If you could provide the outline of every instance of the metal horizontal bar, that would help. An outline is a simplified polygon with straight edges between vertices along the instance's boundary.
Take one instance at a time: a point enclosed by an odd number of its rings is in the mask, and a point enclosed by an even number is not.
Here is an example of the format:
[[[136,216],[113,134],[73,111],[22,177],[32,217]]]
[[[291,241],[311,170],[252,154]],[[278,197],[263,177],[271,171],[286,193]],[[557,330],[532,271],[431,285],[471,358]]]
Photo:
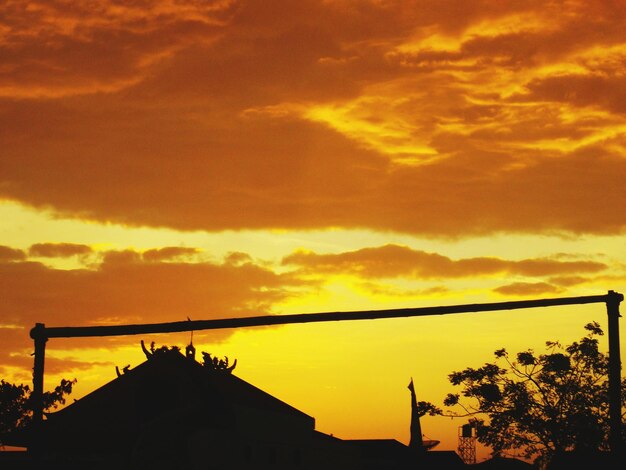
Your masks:
[[[361,311],[346,311],[300,314],[272,315],[206,320],[193,320],[164,323],[124,325],[71,327],[46,327],[42,324],[38,324],[29,332],[32,338],[44,338],[114,336],[177,332],[201,330],[234,328],[302,323],[393,318],[438,315],[518,309],[579,304],[621,302],[623,295],[609,290],[609,293],[604,295],[569,297],[503,302],[457,305]]]

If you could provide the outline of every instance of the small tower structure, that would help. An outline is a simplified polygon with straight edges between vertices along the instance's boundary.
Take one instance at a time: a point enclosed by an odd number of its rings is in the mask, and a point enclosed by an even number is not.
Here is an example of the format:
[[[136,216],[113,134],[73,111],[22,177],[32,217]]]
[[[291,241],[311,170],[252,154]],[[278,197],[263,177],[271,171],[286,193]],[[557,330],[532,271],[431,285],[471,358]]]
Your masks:
[[[194,347],[193,342],[193,330],[191,330],[191,332],[190,343],[186,346],[185,351],[185,355],[187,359],[195,361],[196,348]],[[188,319],[189,321],[189,316]]]
[[[192,345],[194,344],[190,342],[186,347],[185,350],[185,355],[187,359],[191,360],[195,360],[195,358],[196,348]]]
[[[476,464],[476,429],[470,422],[459,427],[458,442],[458,451],[459,455],[465,464]]]

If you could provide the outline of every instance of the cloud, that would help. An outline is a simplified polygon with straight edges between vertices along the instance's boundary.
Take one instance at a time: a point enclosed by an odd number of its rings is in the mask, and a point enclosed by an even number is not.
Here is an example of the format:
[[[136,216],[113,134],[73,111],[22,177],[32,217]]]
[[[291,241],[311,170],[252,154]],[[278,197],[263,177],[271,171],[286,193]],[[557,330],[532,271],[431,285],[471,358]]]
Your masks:
[[[551,284],[563,287],[569,287],[582,284],[589,281],[589,278],[581,276],[559,276],[548,279]]]
[[[21,250],[5,246],[0,245],[0,262],[15,261],[22,261],[26,259],[26,254]]]
[[[410,289],[402,288],[392,285],[385,285],[378,282],[360,282],[359,286],[374,295],[380,295],[397,299],[404,297],[407,298],[422,298],[430,296],[436,296],[449,293],[450,289],[441,285],[437,285],[421,289]]]
[[[142,257],[144,261],[161,261],[183,257],[190,257],[199,253],[201,251],[197,248],[185,247],[165,247],[161,248],[147,250],[142,253]]]
[[[568,103],[578,107],[595,107],[622,114],[626,113],[626,88],[624,84],[622,68],[614,68],[610,70],[604,70],[600,73],[590,74],[563,74],[534,80],[527,84],[528,93],[524,99],[528,100],[547,100]],[[626,57],[626,51],[620,55],[622,62]]]
[[[392,278],[403,277],[421,279],[450,279],[466,277],[502,275],[519,275],[533,277],[574,273],[598,273],[608,268],[605,264],[594,261],[561,261],[557,259],[543,258],[516,260],[509,260],[493,257],[466,258],[457,260],[435,253],[430,253],[399,245],[389,245],[335,254],[318,254],[311,251],[297,251],[283,258],[282,265],[292,265],[300,267],[305,273],[324,274],[344,274],[348,273],[365,278]]]
[[[2,344],[0,348],[0,362],[6,366],[23,366],[32,349],[29,331],[37,323],[43,323],[49,327],[172,322],[188,319],[210,319],[272,314],[272,305],[293,295],[293,289],[305,284],[289,274],[277,274],[267,268],[248,262],[244,264],[173,261],[169,258],[144,260],[139,252],[127,250],[122,252],[106,252],[101,262],[86,269],[55,269],[32,261],[7,261],[0,263],[0,294],[3,300],[0,310]],[[66,340],[55,340],[55,345],[70,348],[90,348],[138,342],[135,338],[102,338],[96,342],[92,338]],[[219,340],[231,334],[231,330],[220,330],[213,333],[212,340]],[[66,363],[68,369],[84,367],[77,359]],[[189,254],[189,249],[173,250],[169,246],[165,253]]]
[[[45,360],[45,373],[53,375],[60,374],[67,375],[78,371],[82,371],[90,369],[94,367],[109,366],[113,369],[114,365],[113,362],[105,361],[84,361],[71,356],[57,357],[47,353]],[[2,358],[2,365],[0,365],[0,371],[8,371],[9,367],[27,370],[33,367],[33,357],[25,355],[16,354],[7,356],[0,354],[0,358]],[[17,374],[21,378],[30,381],[32,374]]]
[[[68,2],[55,1],[18,1],[3,4],[0,8],[1,25],[4,33],[0,39],[0,46],[6,71],[0,80],[0,95],[22,97],[58,97],[76,94],[114,92],[133,85],[144,79],[150,69],[186,44],[210,40],[228,15],[231,2],[178,2],[151,0],[130,3],[100,2],[96,5],[87,1]]]
[[[50,257],[69,257],[77,255],[85,255],[89,254],[93,251],[89,246],[81,244],[65,243],[39,243],[32,245],[29,249],[29,256]]]
[[[3,6],[0,51],[5,59],[0,88],[0,141],[5,157],[0,164],[0,197],[51,210],[60,217],[187,230],[361,228],[443,237],[453,237],[500,232],[621,234],[626,224],[611,213],[626,197],[619,175],[625,174],[624,51],[623,27],[626,11],[614,2],[524,2],[516,5],[485,2],[395,1],[388,2],[262,1],[179,2],[148,0],[126,5],[116,3],[14,2]]]
[[[591,146],[564,157],[547,158],[538,152],[524,152],[528,158],[512,158],[504,154],[485,152],[471,152],[435,165],[419,168],[399,169],[387,186],[388,192],[375,194],[366,202],[367,212],[361,215],[368,218],[367,225],[407,232],[454,236],[506,231],[533,233],[583,233],[610,234],[621,233],[623,224],[615,219],[610,207],[619,207],[626,194],[619,182],[618,175],[626,171],[626,161],[616,154],[608,153],[600,146]],[[607,206],[597,199],[606,197]]]
[[[205,263],[144,262],[136,252],[110,252],[96,269],[57,270],[32,262],[0,264],[0,273],[4,301],[2,319],[13,324],[32,325],[36,322],[57,323],[58,312],[63,312],[63,321],[73,325],[107,324],[112,321],[145,321],[150,322],[173,321],[177,318],[217,318],[225,316],[267,312],[273,302],[287,295],[286,287],[298,283],[288,276],[278,275],[267,269],[251,264],[239,266]]]
[[[249,254],[242,252],[230,252],[225,258],[225,263],[234,265],[238,265],[252,262],[252,258]]]
[[[561,292],[562,289],[546,282],[531,283],[519,282],[518,282],[502,286],[494,289],[495,292],[506,295],[529,296],[534,296],[544,294],[553,294]]]
[[[0,362],[5,370],[20,370],[30,364],[33,345],[28,332],[37,323],[44,323],[47,327],[151,323],[250,316],[272,314],[274,306],[291,301],[304,290],[319,289],[322,281],[333,275],[354,276],[354,286],[376,296],[415,297],[440,296],[450,289],[438,281],[445,280],[487,278],[497,279],[510,278],[526,280],[498,287],[493,290],[504,295],[534,295],[561,292],[569,286],[600,279],[606,275],[607,265],[589,258],[563,253],[549,257],[518,259],[491,257],[454,258],[401,245],[390,244],[331,254],[321,254],[310,251],[296,251],[283,258],[280,266],[257,261],[246,252],[231,252],[221,261],[207,261],[196,248],[169,246],[143,251],[132,250],[93,252],[84,268],[59,269],[29,260],[21,250],[3,247],[7,254],[0,263],[0,293],[2,297],[0,335],[4,339],[0,348]],[[64,352],[97,348],[114,348],[139,342],[136,337],[119,337],[55,339],[54,348],[50,347],[51,357],[57,358],[51,369],[62,374],[88,367],[89,362]],[[72,254],[81,245],[41,243],[42,250],[29,250],[30,255],[41,256],[45,253],[59,256]],[[196,333],[195,339],[210,336],[210,341],[220,341],[231,335],[230,329]],[[387,284],[379,282],[385,279],[392,280]],[[415,281],[437,281],[415,284]]]

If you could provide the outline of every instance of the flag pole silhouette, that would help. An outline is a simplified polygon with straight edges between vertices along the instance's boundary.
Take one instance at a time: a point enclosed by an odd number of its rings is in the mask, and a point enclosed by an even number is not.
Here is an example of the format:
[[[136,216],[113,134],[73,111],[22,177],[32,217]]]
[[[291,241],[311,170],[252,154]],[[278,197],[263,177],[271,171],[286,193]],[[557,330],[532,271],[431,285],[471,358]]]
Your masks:
[[[412,377],[408,387],[411,393],[411,413],[410,436],[409,448],[415,451],[421,452],[425,450],[423,443],[422,433],[421,429],[420,418],[418,411],[416,396]]]

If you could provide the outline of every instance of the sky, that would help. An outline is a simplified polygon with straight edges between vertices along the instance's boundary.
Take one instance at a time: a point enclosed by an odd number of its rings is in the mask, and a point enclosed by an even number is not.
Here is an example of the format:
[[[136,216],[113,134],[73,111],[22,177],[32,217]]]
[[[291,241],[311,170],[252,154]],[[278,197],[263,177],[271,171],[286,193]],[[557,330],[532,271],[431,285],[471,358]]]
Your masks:
[[[417,307],[605,294],[609,290],[626,292],[626,217],[626,1],[281,0],[10,0],[0,3],[0,375],[8,380],[30,383],[33,345],[28,333],[35,323],[56,326],[150,323],[250,316]],[[197,350],[238,360],[235,374],[316,418],[316,429],[343,438],[392,438],[408,444],[410,412],[408,384],[413,377],[417,397],[441,406],[447,393],[460,391],[448,383],[447,374],[493,360],[495,349],[544,351],[545,341],[571,342],[585,336],[584,324],[595,320],[608,331],[604,304],[529,310],[194,332]],[[144,360],[139,341],[183,347],[192,339],[189,332],[138,337],[54,339],[47,343],[45,386],[50,389],[62,378],[76,378],[75,399],[115,378],[115,367],[136,366]],[[428,438],[441,440],[439,450],[455,450],[462,419],[424,417],[421,428]]]

